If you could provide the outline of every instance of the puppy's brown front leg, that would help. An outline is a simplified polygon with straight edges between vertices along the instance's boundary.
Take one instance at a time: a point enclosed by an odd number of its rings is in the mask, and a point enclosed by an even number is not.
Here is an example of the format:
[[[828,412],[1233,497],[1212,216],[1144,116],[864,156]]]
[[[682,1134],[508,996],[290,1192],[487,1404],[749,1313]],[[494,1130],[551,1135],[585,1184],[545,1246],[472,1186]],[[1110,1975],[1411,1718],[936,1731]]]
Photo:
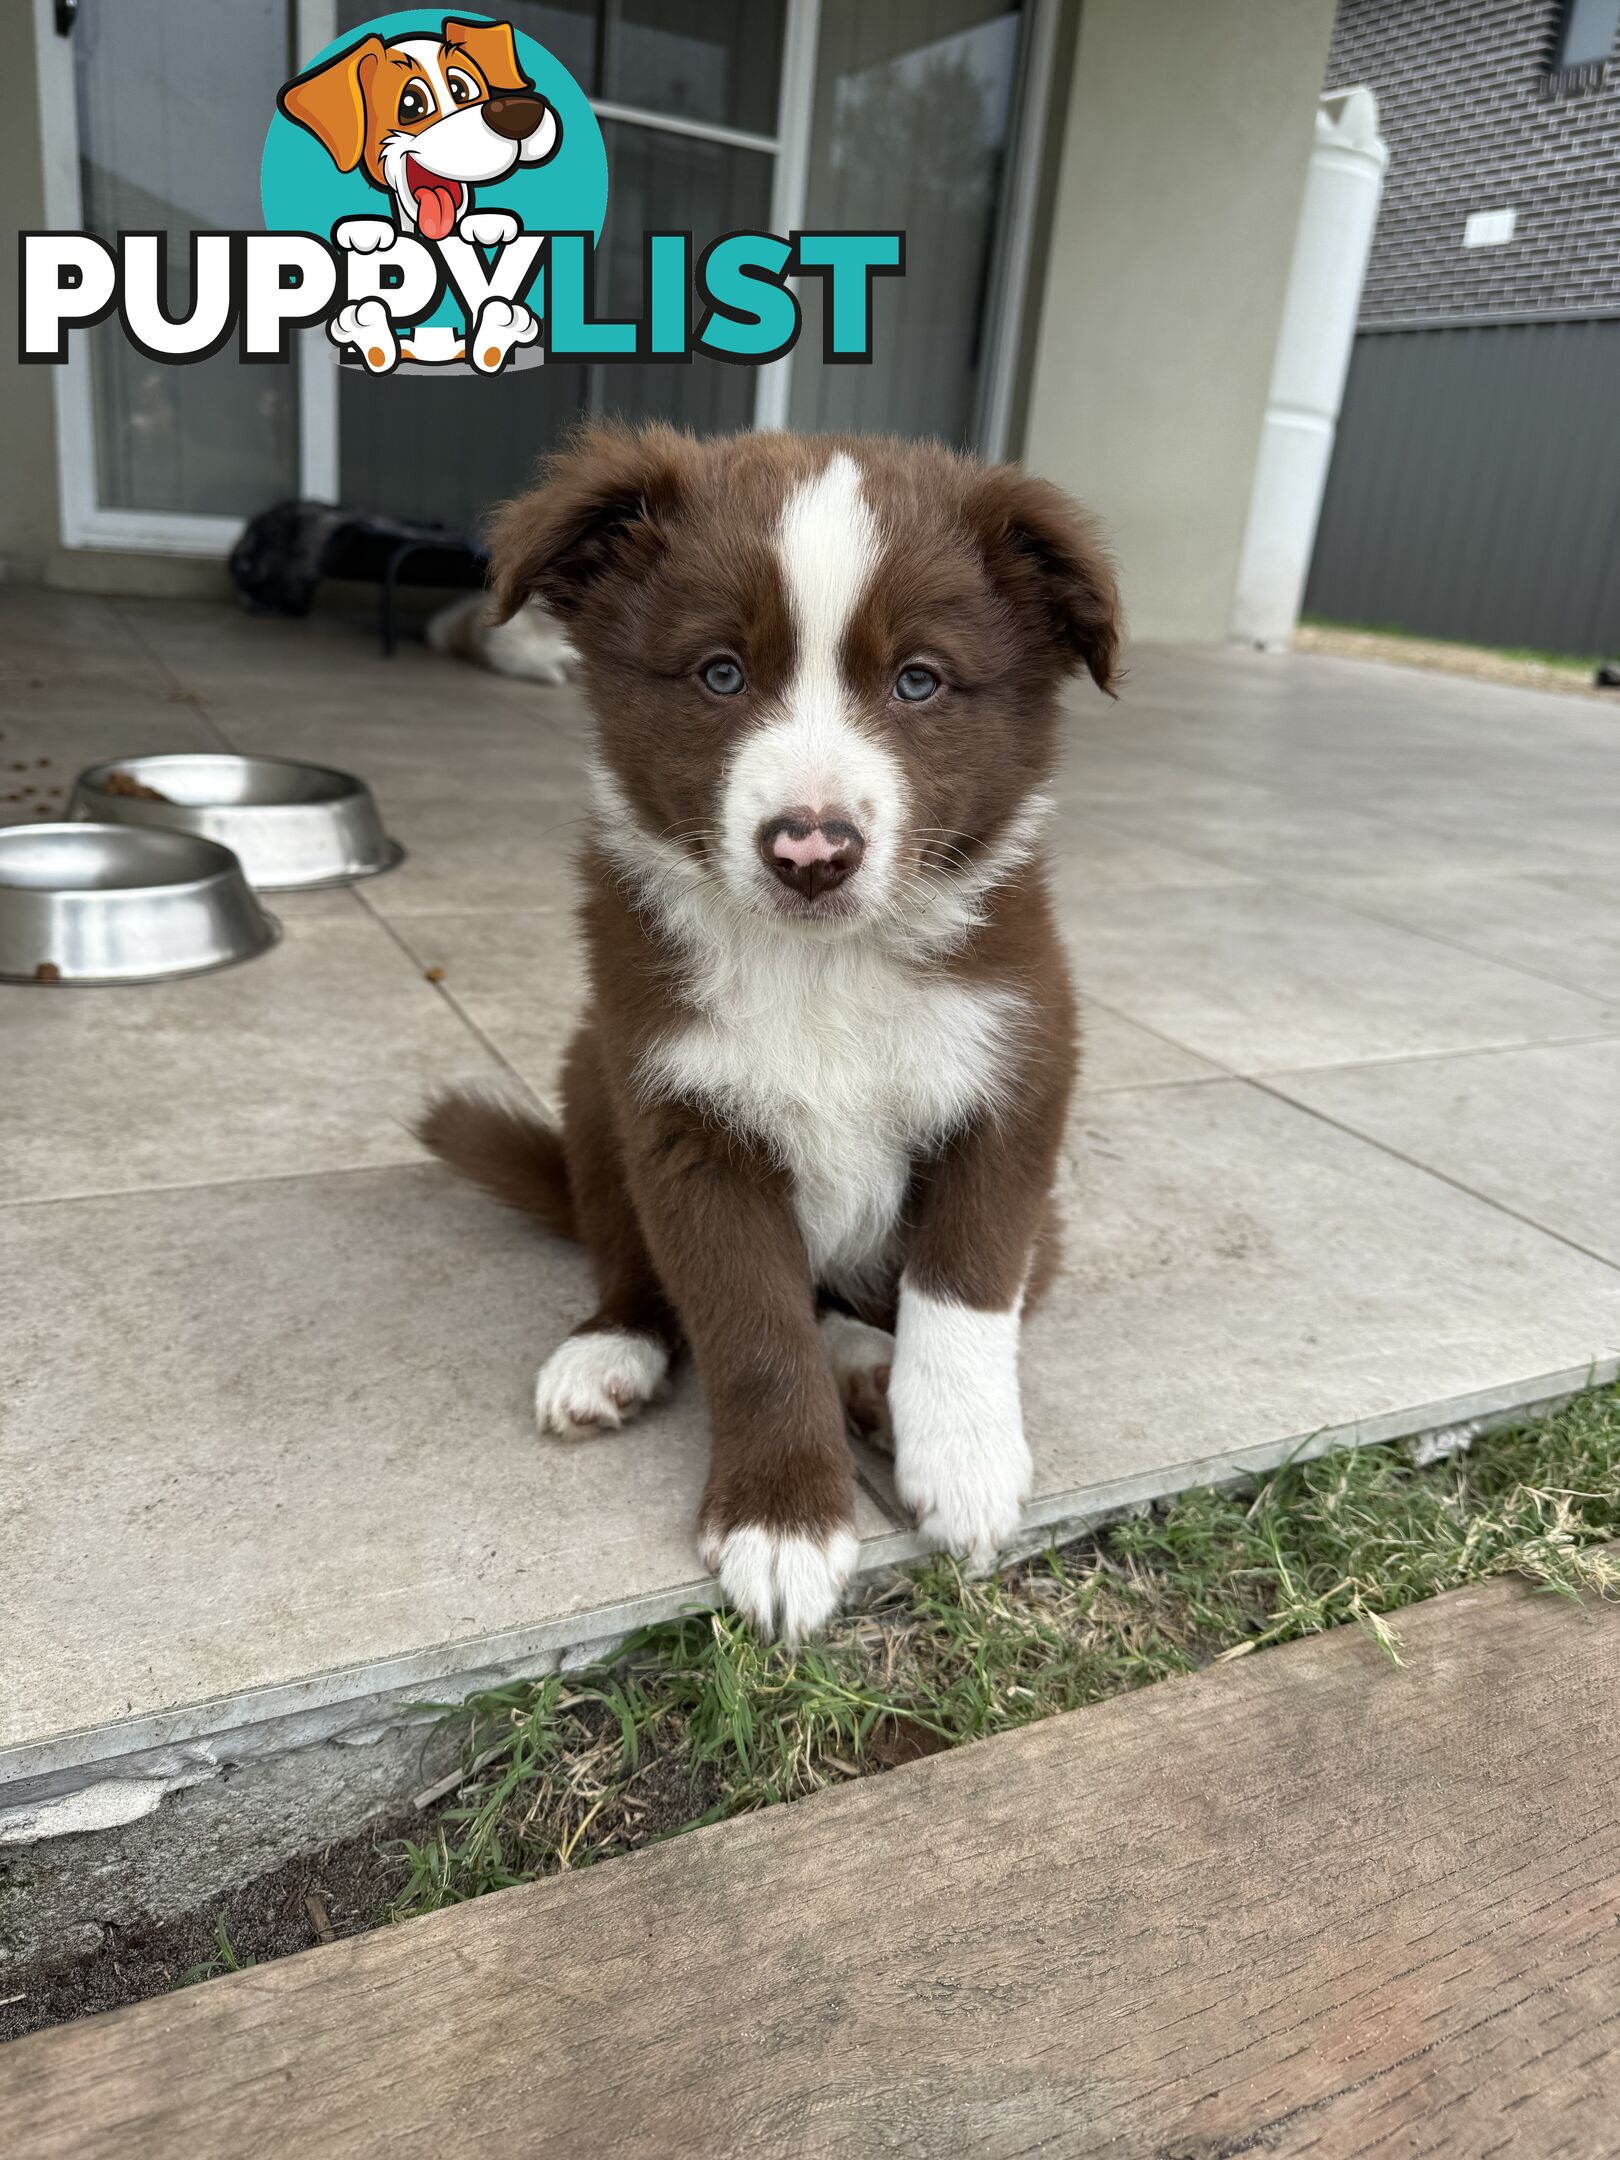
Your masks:
[[[633,1197],[662,1283],[678,1314],[704,1385],[712,1424],[711,1462],[700,1522],[703,1550],[729,1601],[762,1629],[796,1641],[822,1624],[834,1610],[855,1562],[852,1466],[839,1390],[819,1338],[813,1283],[793,1207],[790,1181],[753,1150],[676,1103],[636,1112],[626,1140]]]
[[[935,1546],[963,1555],[982,1572],[1013,1537],[1031,1485],[1031,1462],[1023,1425],[1017,1365],[1022,1311],[1038,1241],[1048,1220],[1067,1092],[1066,1067],[1046,1091],[1034,1090],[1012,1108],[984,1114],[920,1173],[905,1271],[901,1283],[889,1400],[897,1490]]]

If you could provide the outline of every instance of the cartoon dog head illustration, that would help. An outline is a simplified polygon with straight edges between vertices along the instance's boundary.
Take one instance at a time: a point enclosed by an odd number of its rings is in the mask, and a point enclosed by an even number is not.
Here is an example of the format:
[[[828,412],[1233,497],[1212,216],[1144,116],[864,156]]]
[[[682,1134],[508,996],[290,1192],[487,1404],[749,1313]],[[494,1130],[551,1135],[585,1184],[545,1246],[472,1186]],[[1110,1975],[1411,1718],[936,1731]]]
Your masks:
[[[409,36],[387,44],[374,33],[287,84],[277,96],[281,112],[319,139],[343,173],[361,168],[373,185],[391,196],[400,228],[436,242],[452,235],[471,205],[473,185],[501,180],[519,164],[538,165],[553,157],[562,140],[558,115],[521,71],[510,25],[445,19],[441,37]]]

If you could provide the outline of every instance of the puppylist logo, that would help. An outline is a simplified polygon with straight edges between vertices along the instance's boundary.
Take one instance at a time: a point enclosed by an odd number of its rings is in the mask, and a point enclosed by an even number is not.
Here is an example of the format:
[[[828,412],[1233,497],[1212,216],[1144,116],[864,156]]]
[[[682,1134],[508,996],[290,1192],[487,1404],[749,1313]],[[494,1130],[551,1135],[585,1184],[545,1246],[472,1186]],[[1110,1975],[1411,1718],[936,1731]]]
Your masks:
[[[125,336],[150,359],[182,364],[221,350],[234,336],[242,362],[286,362],[294,331],[322,323],[339,359],[369,373],[495,374],[553,356],[574,361],[686,363],[697,353],[748,366],[776,361],[797,344],[802,314],[791,281],[813,275],[823,281],[823,359],[834,364],[871,361],[873,281],[905,271],[903,233],[732,231],[697,242],[690,231],[650,231],[643,236],[641,305],[631,317],[606,320],[595,311],[595,264],[609,200],[606,150],[591,104],[567,70],[536,40],[503,21],[412,8],[385,15],[330,45],[278,92],[260,167],[265,231],[189,235],[190,314],[169,316],[166,233],[24,232],[20,237],[20,359],[53,365],[67,360],[69,333],[118,314]]]

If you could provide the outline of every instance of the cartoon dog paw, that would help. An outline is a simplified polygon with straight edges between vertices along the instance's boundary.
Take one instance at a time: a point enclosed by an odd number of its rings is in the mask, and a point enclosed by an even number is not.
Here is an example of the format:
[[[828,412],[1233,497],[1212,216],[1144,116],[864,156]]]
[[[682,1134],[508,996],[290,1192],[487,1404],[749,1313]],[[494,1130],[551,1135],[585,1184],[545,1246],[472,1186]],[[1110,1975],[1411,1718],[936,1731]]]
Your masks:
[[[508,212],[495,210],[469,212],[461,220],[458,229],[460,236],[480,246],[503,245],[517,238],[521,230],[520,222],[516,216]]]
[[[340,310],[332,319],[328,335],[339,348],[352,345],[358,349],[368,370],[375,374],[387,373],[398,360],[398,348],[389,312],[380,300],[373,298],[351,303]]]
[[[534,342],[539,333],[539,323],[525,304],[492,297],[487,299],[478,314],[469,345],[474,368],[487,374],[498,373],[514,348]]]
[[[389,248],[399,236],[398,229],[390,219],[367,216],[360,216],[342,220],[334,227],[333,236],[336,245],[349,252],[368,254]]]

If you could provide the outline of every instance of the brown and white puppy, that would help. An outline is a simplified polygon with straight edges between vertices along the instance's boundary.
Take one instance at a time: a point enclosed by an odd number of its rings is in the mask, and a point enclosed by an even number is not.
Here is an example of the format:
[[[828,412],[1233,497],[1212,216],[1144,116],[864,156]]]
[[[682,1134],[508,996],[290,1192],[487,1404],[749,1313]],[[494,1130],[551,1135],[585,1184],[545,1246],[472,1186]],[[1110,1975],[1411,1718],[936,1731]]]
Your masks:
[[[566,1063],[562,1131],[472,1096],[440,1100],[420,1127],[428,1146],[498,1196],[585,1243],[596,1265],[599,1305],[540,1371],[540,1425],[567,1435],[618,1424],[657,1392],[682,1345],[695,1356],[712,1418],[712,1460],[699,1523],[702,1549],[730,1601],[759,1625],[797,1639],[831,1615],[856,1558],[846,1408],[870,1407],[886,1382],[898,1490],[934,1543],[986,1566],[1015,1530],[1031,1476],[1016,1371],[1020,1318],[1054,1261],[1053,1181],[1075,1062],[1073,998],[1036,850],[1063,680],[1081,667],[1110,689],[1120,635],[1113,573],[1089,522],[1050,484],[928,445],[760,434],[700,443],[660,426],[588,432],[500,517],[492,547],[498,606],[509,613],[538,595],[569,627],[597,723],[598,763],[582,913],[593,994]]]

